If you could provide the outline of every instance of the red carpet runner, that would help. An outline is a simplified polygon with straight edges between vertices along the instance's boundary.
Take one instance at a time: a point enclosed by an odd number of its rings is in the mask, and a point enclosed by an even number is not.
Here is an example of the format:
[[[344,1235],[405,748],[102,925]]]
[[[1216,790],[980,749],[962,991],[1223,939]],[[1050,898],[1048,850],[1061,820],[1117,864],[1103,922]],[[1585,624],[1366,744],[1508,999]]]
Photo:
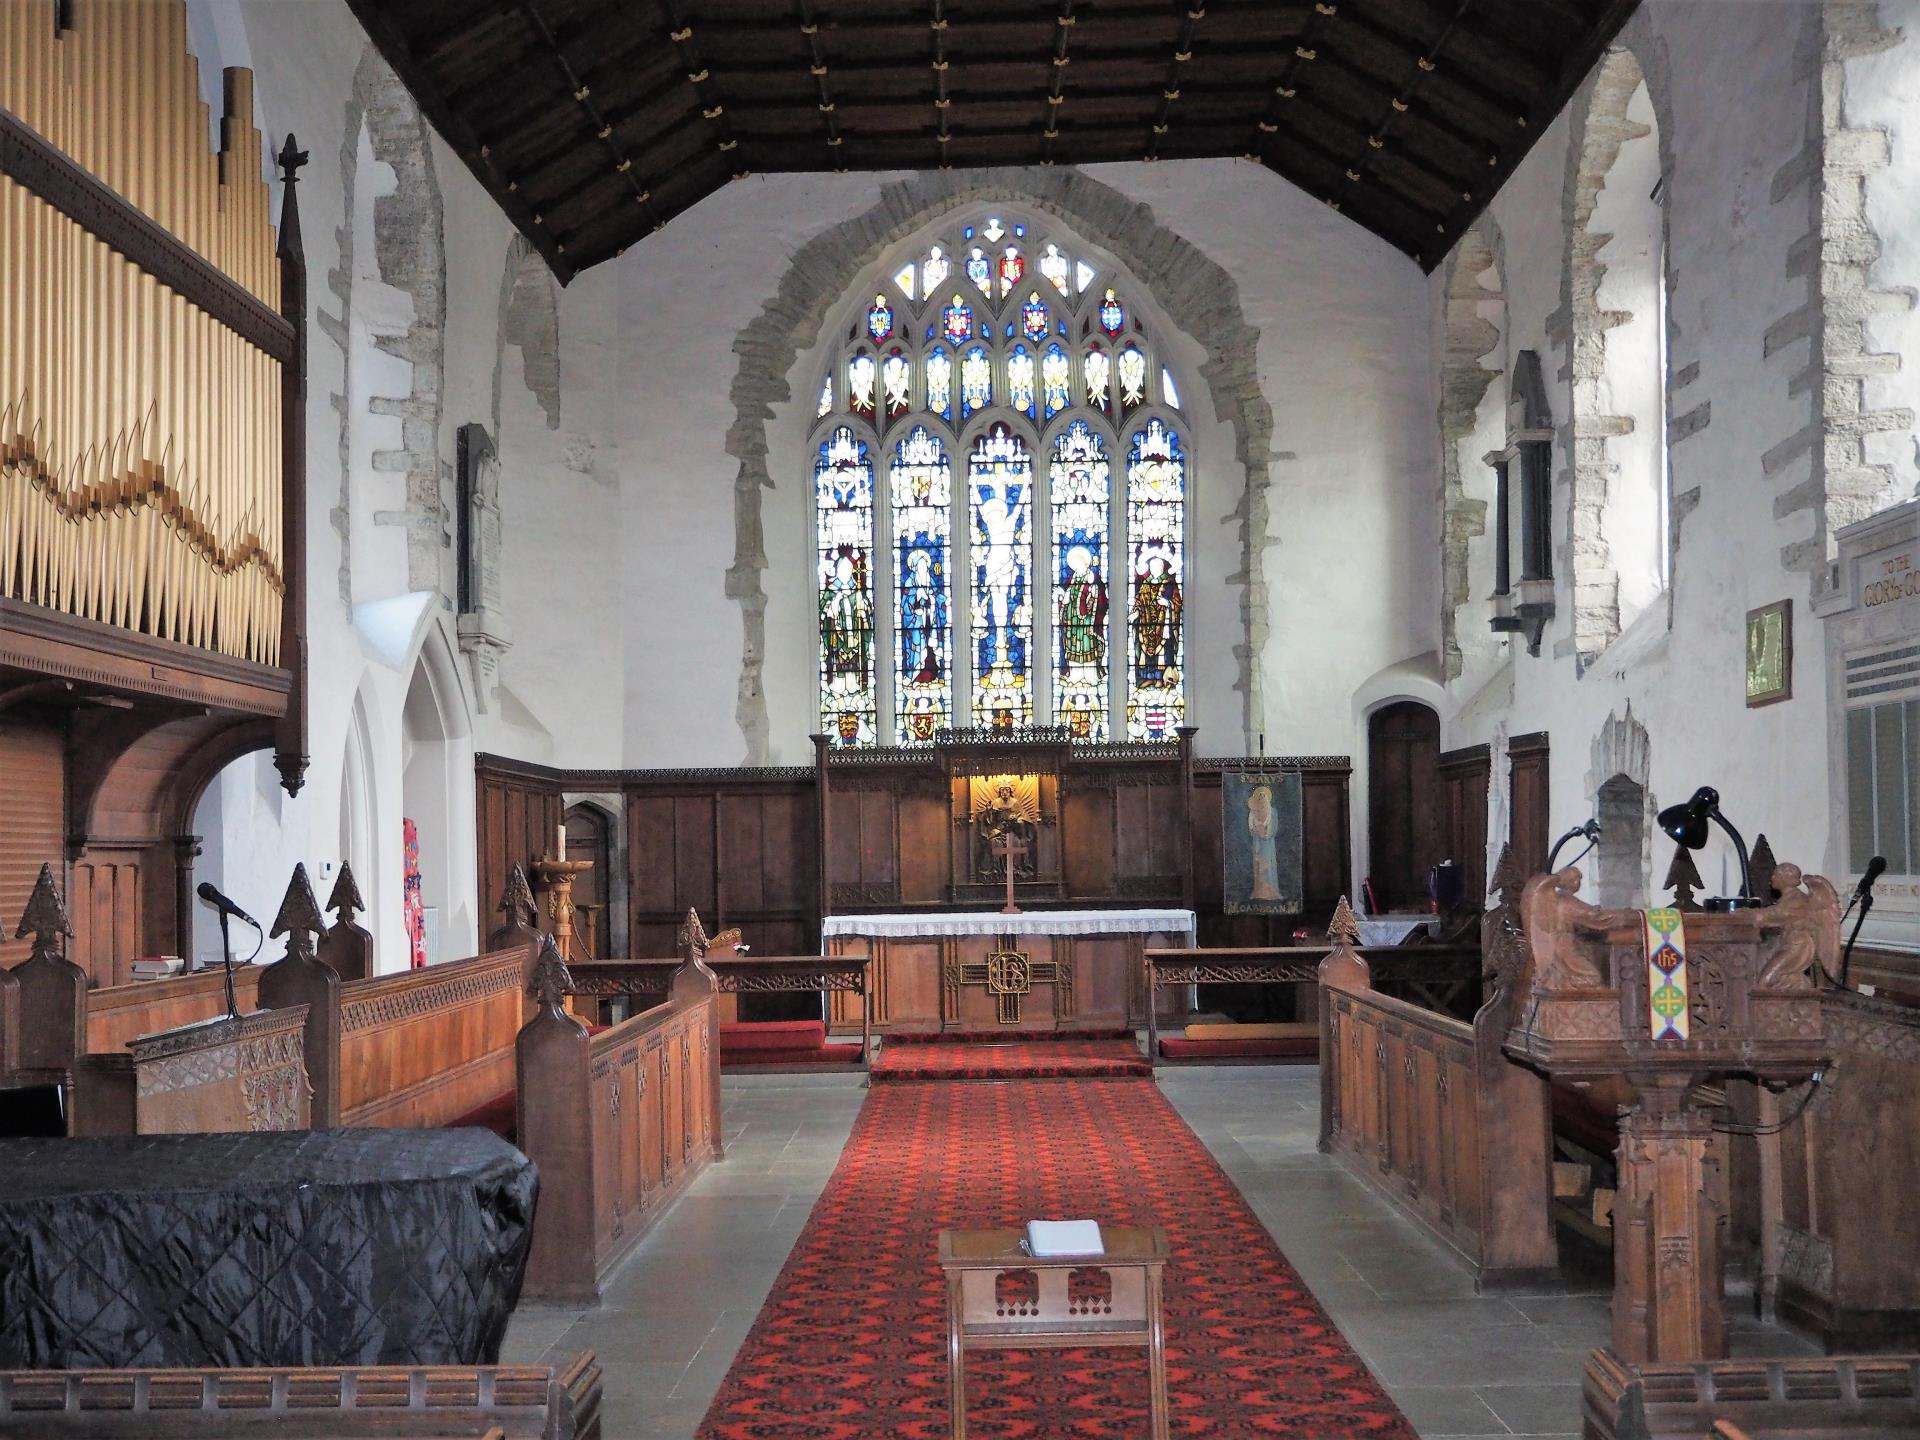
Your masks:
[[[936,1233],[943,1228],[1013,1226],[1035,1217],[1162,1225],[1173,1243],[1166,1302],[1172,1431],[1175,1437],[1414,1437],[1414,1432],[1309,1294],[1226,1175],[1150,1081],[1019,1081],[993,1085],[922,1084],[877,1087],[871,1092],[836,1169],[697,1434],[704,1440],[947,1440],[944,1290],[936,1258]],[[969,1435],[977,1440],[1137,1440],[1146,1433],[1147,1378],[1143,1353],[1131,1349],[987,1353],[969,1361]]]
[[[1037,1033],[1011,1040],[1004,1033],[963,1033],[932,1036],[889,1036],[872,1066],[873,1082],[1039,1078],[1109,1078],[1150,1076],[1151,1068],[1131,1032]]]

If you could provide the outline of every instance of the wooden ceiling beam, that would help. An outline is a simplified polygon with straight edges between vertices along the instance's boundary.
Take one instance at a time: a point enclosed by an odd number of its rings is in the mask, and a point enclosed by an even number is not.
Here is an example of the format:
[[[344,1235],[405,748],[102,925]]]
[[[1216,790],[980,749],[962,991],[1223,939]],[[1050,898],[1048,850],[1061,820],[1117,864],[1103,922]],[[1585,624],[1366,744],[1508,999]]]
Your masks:
[[[1498,117],[1500,122],[1510,129],[1526,111],[1526,99],[1501,94],[1489,89],[1458,66],[1436,67],[1429,78],[1431,83],[1453,92],[1467,103],[1485,110],[1491,119]],[[1397,66],[1403,71],[1411,71],[1426,54],[1417,41],[1377,23],[1367,14],[1349,4],[1339,9],[1337,23],[1350,27],[1395,54]]]
[[[1399,8],[1392,12],[1394,18],[1404,17],[1418,24],[1425,33],[1416,34],[1399,31],[1404,44],[1419,47],[1424,55],[1431,55],[1435,46],[1458,39],[1467,41],[1494,56],[1494,64],[1525,91],[1533,92],[1550,85],[1553,77],[1516,48],[1509,37],[1491,34],[1470,19],[1474,0],[1449,0],[1443,5],[1430,0],[1400,0]],[[1380,11],[1369,19],[1383,30],[1398,31],[1398,27],[1379,18],[1388,12]]]

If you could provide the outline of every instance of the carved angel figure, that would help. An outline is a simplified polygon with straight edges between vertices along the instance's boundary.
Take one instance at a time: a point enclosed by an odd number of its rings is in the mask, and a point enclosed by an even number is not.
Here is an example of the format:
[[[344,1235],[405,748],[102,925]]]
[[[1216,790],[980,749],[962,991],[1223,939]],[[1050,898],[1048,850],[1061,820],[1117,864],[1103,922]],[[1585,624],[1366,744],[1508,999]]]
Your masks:
[[[1627,912],[1607,911],[1589,905],[1577,898],[1583,875],[1571,864],[1557,873],[1535,875],[1525,886],[1521,904],[1525,933],[1531,947],[1535,988],[1549,991],[1609,987],[1606,975],[1589,960],[1574,936],[1575,928],[1588,933],[1610,929],[1628,917]]]
[[[1806,875],[1797,865],[1782,863],[1774,869],[1772,884],[1781,897],[1771,908],[1772,916],[1782,922],[1785,930],[1776,953],[1764,966],[1755,983],[1761,988],[1796,989],[1812,987],[1811,966],[1816,963],[1829,978],[1837,971],[1840,952],[1840,905],[1836,888],[1823,875]]]

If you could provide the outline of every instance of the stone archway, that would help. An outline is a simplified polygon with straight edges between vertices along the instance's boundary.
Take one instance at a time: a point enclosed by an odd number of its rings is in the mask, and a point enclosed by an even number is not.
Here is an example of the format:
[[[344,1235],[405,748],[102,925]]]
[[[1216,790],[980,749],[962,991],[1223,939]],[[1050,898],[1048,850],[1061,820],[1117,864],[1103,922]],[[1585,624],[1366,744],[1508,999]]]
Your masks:
[[[1610,715],[1593,741],[1585,789],[1592,813],[1603,829],[1596,850],[1596,863],[1589,867],[1589,885],[1602,905],[1616,906],[1644,904],[1649,890],[1653,834],[1657,833],[1656,806],[1650,783],[1650,738],[1644,726],[1633,716],[1630,703],[1624,716]]]
[[[774,294],[734,343],[741,360],[730,392],[736,417],[726,436],[726,450],[740,463],[735,482],[735,552],[725,591],[743,610],[744,642],[736,711],[749,765],[767,763],[771,726],[761,677],[766,643],[764,572],[768,566],[763,509],[765,492],[775,484],[768,468],[768,423],[774,407],[793,399],[788,374],[858,278],[887,249],[959,205],[978,201],[1019,203],[1042,211],[1081,232],[1128,268],[1178,327],[1209,345],[1200,375],[1212,398],[1216,417],[1231,426],[1247,483],[1236,513],[1243,552],[1240,571],[1227,579],[1241,590],[1242,635],[1235,648],[1244,730],[1251,732],[1261,707],[1258,659],[1270,629],[1265,572],[1273,418],[1258,379],[1257,329],[1246,319],[1233,278],[1197,248],[1157,221],[1151,208],[1071,168],[930,171],[883,187],[877,203],[861,215],[823,231],[798,250]]]

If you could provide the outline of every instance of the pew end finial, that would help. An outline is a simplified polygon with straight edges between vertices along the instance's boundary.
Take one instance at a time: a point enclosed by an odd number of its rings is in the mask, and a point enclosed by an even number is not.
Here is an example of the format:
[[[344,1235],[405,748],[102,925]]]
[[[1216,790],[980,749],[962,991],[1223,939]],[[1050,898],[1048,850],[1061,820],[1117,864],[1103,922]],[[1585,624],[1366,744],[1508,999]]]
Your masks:
[[[552,934],[544,934],[541,938],[528,989],[544,1014],[564,1018],[566,999],[575,983]]]

